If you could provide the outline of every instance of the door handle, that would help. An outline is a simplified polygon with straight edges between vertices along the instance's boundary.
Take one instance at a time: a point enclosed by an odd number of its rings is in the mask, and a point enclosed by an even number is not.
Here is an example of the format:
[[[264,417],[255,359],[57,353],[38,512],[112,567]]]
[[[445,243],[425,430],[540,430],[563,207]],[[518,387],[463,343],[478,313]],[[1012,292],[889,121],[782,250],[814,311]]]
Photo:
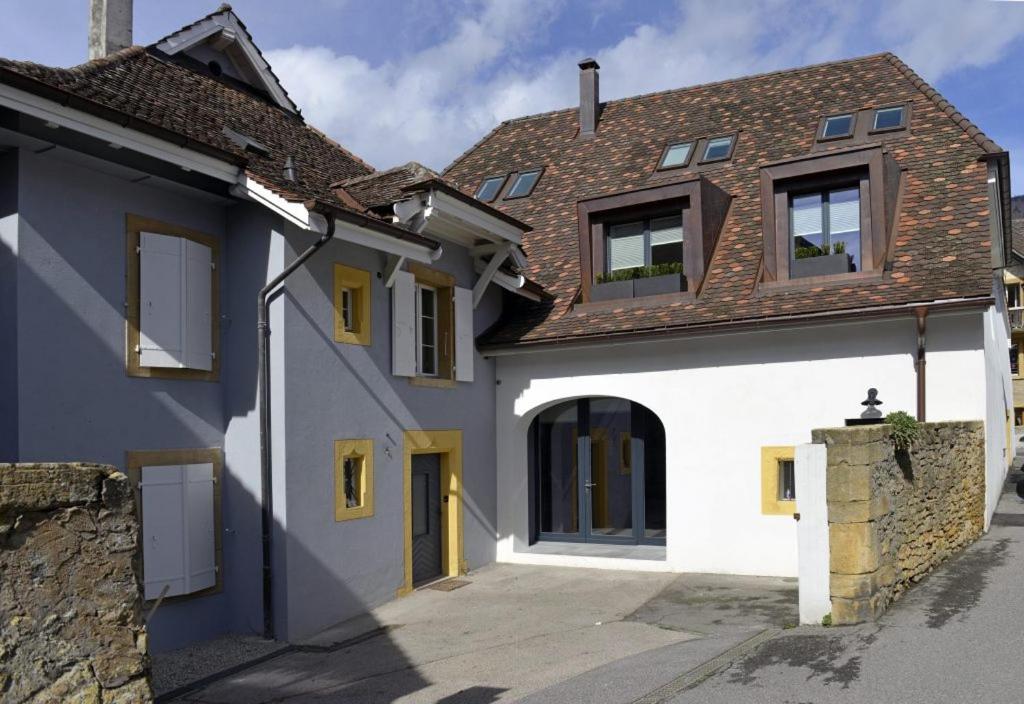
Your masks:
[[[590,488],[597,486],[597,483],[593,482],[585,482],[584,486],[589,489]]]

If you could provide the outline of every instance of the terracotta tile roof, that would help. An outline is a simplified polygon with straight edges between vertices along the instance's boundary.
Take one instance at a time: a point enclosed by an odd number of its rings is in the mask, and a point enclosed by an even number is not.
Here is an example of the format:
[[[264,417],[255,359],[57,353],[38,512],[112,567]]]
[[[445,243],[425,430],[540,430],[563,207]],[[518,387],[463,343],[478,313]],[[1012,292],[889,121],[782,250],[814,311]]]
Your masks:
[[[0,59],[0,82],[49,97],[67,96],[73,107],[117,121],[119,115],[132,118],[131,126],[144,130],[151,128],[188,138],[189,145],[244,164],[248,175],[284,197],[295,201],[318,200],[344,207],[329,187],[336,181],[373,173],[372,167],[296,116],[265,99],[178,64],[153,49],[133,46],[107,57],[69,68],[54,68],[28,62]],[[254,153],[235,143],[222,130],[227,127],[269,148],[268,155]],[[297,168],[297,181],[289,181],[283,177],[284,163],[292,155]]]
[[[531,197],[497,202],[494,206],[534,227],[523,241],[530,264],[527,274],[558,298],[545,304],[516,304],[479,341],[486,346],[529,344],[611,335],[653,333],[689,327],[862,309],[954,298],[987,297],[992,292],[985,156],[1002,150],[892,54],[888,53],[612,101],[603,104],[598,131],[592,139],[577,139],[576,108],[511,120],[501,124],[445,170],[444,175],[473,189],[483,177],[540,165],[546,168]],[[759,167],[765,164],[806,155],[812,150],[820,115],[905,102],[912,103],[910,129],[886,136],[884,146],[905,172],[890,271],[881,280],[848,282],[799,289],[759,288],[762,242]],[[695,300],[601,312],[580,312],[572,309],[580,283],[576,206],[578,200],[650,186],[656,163],[669,140],[714,136],[735,131],[740,135],[731,161],[703,168],[702,174],[734,197],[701,290]],[[657,182],[668,183],[692,178],[695,169],[687,167]]]
[[[1012,232],[1013,252],[1023,259],[1024,257],[1024,218],[1016,218],[1012,220]]]
[[[404,165],[385,170],[341,180],[332,185],[333,188],[342,188],[366,208],[370,209],[392,204],[406,197],[404,189],[422,181],[440,177],[436,172],[415,162],[410,162]]]

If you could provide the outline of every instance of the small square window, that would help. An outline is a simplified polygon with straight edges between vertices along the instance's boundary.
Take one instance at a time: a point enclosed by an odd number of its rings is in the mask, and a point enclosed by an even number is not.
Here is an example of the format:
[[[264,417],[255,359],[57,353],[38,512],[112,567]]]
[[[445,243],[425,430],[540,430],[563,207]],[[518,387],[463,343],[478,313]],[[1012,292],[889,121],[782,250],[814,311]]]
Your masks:
[[[535,168],[535,170],[520,172],[517,176],[512,186],[506,196],[506,198],[516,198],[528,196],[534,188],[541,174],[541,170]]]
[[[781,501],[790,501],[795,500],[795,468],[793,459],[778,459],[778,499]]]
[[[362,502],[362,493],[361,489],[362,473],[362,458],[356,456],[344,457],[343,464],[343,488],[345,499],[345,507],[350,509],[360,507]]]
[[[733,136],[726,136],[710,139],[707,142],[702,161],[707,162],[728,159],[732,150]]]
[[[371,293],[370,276],[369,272],[335,263],[334,272],[335,341],[348,344],[371,345],[371,311],[370,307]]]
[[[895,106],[897,107],[883,108],[875,111],[873,129],[878,130],[896,129],[903,126],[904,116],[904,110],[903,106]]]
[[[495,176],[486,178],[481,183],[475,196],[477,199],[486,202],[491,202],[497,197],[507,177],[505,176]]]
[[[850,136],[853,132],[854,118],[853,114],[844,114],[827,117],[822,128],[821,139],[831,139]]]
[[[693,142],[687,142],[668,145],[664,151],[658,166],[658,170],[684,167],[689,162],[693,146]]]
[[[341,293],[341,305],[342,327],[345,332],[352,332],[355,330],[354,323],[353,301],[354,297],[352,290],[342,286]]]
[[[351,440],[336,440],[334,444],[334,473],[335,521],[343,521],[373,516],[374,511],[373,488],[373,441],[369,439],[353,439]]]
[[[1013,309],[1022,307],[1021,304],[1021,289],[1020,284],[1014,283],[1005,285],[1007,304],[1008,308]]]

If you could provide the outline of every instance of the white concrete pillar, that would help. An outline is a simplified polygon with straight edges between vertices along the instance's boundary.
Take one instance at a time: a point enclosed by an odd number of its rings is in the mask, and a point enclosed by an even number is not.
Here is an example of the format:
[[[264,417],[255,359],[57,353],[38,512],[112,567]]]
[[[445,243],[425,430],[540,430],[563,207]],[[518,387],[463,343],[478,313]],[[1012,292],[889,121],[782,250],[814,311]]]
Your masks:
[[[825,444],[806,444],[795,447],[795,474],[797,510],[800,517],[797,530],[798,540],[799,615],[801,624],[820,624],[823,617],[831,612],[830,587],[830,558],[826,482],[827,451]]]

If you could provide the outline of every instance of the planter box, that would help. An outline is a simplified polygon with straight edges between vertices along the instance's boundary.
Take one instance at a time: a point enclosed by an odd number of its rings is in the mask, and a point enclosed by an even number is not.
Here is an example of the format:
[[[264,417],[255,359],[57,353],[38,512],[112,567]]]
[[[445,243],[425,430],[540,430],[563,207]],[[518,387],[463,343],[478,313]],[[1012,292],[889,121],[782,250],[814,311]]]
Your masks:
[[[634,291],[633,295],[638,298],[648,296],[671,293],[677,293],[685,290],[685,279],[682,273],[676,273],[652,277],[636,279],[633,281],[634,287]]]
[[[624,299],[628,299],[633,297],[634,289],[634,280],[626,280],[624,281],[615,281],[600,283],[596,283],[591,287],[590,294],[591,301],[604,301]]]
[[[847,253],[836,254],[792,260],[790,264],[790,279],[818,276],[826,276],[850,272],[850,259]]]

